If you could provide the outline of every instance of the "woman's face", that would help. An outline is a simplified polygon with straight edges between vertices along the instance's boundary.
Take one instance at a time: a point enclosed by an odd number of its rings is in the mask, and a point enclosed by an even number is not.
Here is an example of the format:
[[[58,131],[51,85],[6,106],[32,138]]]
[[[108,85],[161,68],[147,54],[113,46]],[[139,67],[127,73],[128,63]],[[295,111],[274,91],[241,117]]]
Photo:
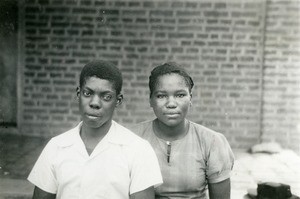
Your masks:
[[[183,123],[186,116],[188,112],[191,102],[191,94],[189,88],[184,79],[181,75],[174,73],[168,74],[158,77],[158,81],[150,98],[150,105],[153,109],[155,114],[159,121],[170,127],[174,127],[178,125]]]

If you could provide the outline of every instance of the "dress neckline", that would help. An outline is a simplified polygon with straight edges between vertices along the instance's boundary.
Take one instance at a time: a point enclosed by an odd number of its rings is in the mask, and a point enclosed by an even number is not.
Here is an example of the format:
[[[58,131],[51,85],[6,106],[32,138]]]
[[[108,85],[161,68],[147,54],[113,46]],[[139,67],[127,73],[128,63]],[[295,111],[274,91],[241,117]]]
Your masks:
[[[181,136],[177,139],[171,140],[167,140],[160,137],[159,138],[159,134],[157,130],[157,119],[158,121],[157,117],[154,121],[153,119],[152,125],[153,133],[156,138],[160,141],[166,144],[171,143],[173,144],[178,143],[185,139],[187,136],[189,132],[190,126],[190,121],[185,119],[185,123],[187,124],[187,127],[185,131],[184,135]]]

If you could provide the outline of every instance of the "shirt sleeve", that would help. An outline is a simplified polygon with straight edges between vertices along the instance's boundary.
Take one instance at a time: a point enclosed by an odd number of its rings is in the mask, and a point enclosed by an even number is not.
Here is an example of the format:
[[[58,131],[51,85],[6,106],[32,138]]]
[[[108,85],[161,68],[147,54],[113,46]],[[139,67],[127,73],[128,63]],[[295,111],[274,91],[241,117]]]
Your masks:
[[[216,133],[213,137],[210,144],[210,149],[208,153],[207,162],[207,171],[206,171],[209,184],[210,183],[215,183],[220,182],[226,179],[230,178],[230,174],[233,167],[234,161],[234,156],[229,144],[225,136],[219,133]]]
[[[150,144],[146,141],[143,141],[144,145],[140,147],[138,151],[135,155],[132,166],[131,173],[130,194],[132,194],[146,189],[152,186],[156,187],[162,184],[162,177],[159,165],[158,160],[154,151]]]
[[[52,140],[50,140],[43,150],[35,164],[28,177],[28,180],[33,184],[43,190],[50,193],[55,194],[57,191],[57,182],[55,177],[55,173],[53,167],[52,161],[54,160],[56,152],[56,148],[54,144],[53,145]]]

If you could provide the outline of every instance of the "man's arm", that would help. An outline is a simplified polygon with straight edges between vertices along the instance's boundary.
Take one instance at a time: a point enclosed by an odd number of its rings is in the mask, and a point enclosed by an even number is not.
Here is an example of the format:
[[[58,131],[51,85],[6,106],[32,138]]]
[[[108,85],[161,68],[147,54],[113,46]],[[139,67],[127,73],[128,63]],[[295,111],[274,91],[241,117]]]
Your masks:
[[[154,199],[155,197],[154,187],[152,186],[142,191],[134,193],[130,195],[130,199]]]
[[[210,183],[208,184],[209,194],[209,198],[212,199],[230,199],[230,191],[231,187],[230,184],[230,180],[229,178],[225,180],[217,183]]]
[[[49,193],[44,191],[36,186],[35,186],[33,195],[32,199],[54,199],[56,198],[56,194]]]

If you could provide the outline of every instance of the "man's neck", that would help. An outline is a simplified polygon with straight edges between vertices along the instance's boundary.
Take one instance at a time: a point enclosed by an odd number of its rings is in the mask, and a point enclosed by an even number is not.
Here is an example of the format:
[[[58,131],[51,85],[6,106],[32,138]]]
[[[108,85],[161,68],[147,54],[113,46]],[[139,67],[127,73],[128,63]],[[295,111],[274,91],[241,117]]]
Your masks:
[[[111,126],[112,122],[111,121],[102,125],[101,127],[97,128],[92,128],[88,126],[83,123],[83,124],[80,131],[80,135],[87,150],[90,155],[97,145],[105,136],[108,132]]]

